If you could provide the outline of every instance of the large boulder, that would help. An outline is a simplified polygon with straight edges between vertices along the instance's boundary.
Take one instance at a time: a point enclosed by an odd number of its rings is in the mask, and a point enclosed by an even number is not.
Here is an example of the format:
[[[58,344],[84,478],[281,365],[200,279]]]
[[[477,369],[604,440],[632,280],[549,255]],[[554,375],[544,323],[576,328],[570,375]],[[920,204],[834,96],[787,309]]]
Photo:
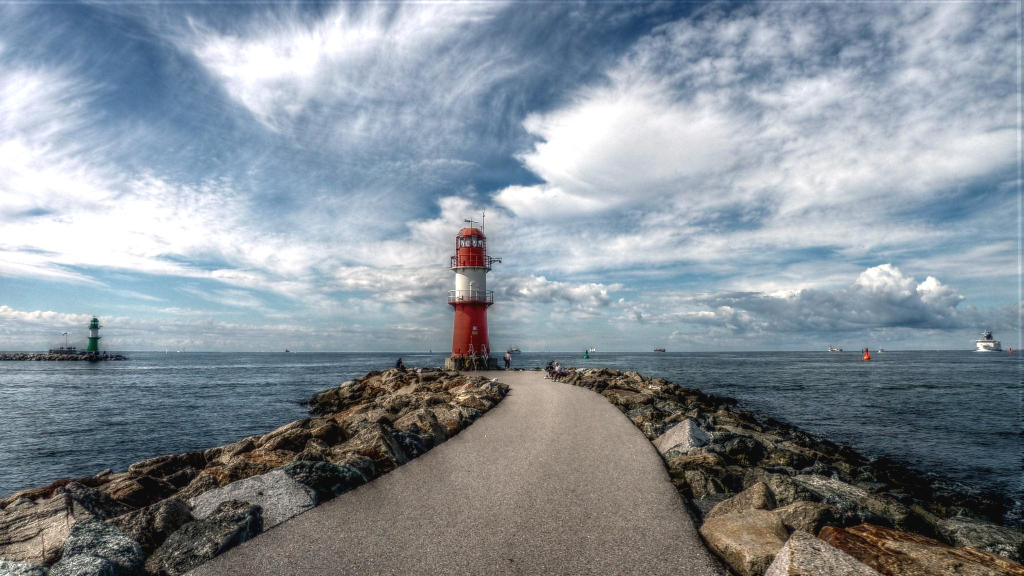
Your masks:
[[[376,468],[383,473],[391,470],[408,461],[408,456],[392,431],[390,427],[382,423],[375,423],[365,422],[354,428],[352,437],[341,446],[346,450],[353,451],[373,461]],[[462,407],[453,407],[448,410],[455,413],[467,409]]]
[[[123,576],[125,572],[120,572],[116,564],[107,559],[88,555],[78,555],[71,557],[63,558],[50,568],[49,576]]]
[[[141,476],[128,476],[112,482],[104,487],[104,491],[114,500],[134,508],[141,508],[159,501],[175,493],[181,486],[176,486],[163,479],[148,475]]]
[[[906,528],[915,522],[916,518],[907,507],[893,499],[882,495],[870,493],[862,488],[843,482],[837,478],[814,475],[799,475],[793,478],[800,486],[816,495],[817,499],[835,507],[842,515],[846,525],[859,522],[883,524],[900,529]]]
[[[736,495],[715,505],[704,518],[709,519],[719,516],[749,510],[773,510],[776,504],[774,496],[766,484],[759,482]]]
[[[283,467],[282,471],[296,481],[310,488],[314,491],[317,503],[323,502],[348,491],[371,480],[364,473],[354,466],[346,465],[342,466],[320,461],[297,461]]]
[[[132,464],[128,469],[128,474],[134,477],[150,476],[162,478],[170,475],[184,468],[190,468],[200,469],[205,466],[206,460],[202,452],[192,452],[194,453],[174,454],[155,457]]]
[[[799,530],[794,532],[766,570],[764,576],[880,576],[879,572],[823,541],[805,532]]]
[[[748,510],[709,518],[700,528],[700,532],[710,548],[730,566],[740,576],[761,576],[786,542],[789,536],[783,524],[773,512],[765,510]]]
[[[710,442],[711,438],[707,433],[700,428],[694,420],[687,418],[674,426],[656,438],[653,443],[660,453],[668,458],[674,455],[682,455],[690,453],[694,449],[705,446]]]
[[[145,564],[146,572],[154,576],[179,576],[231,548],[256,536],[261,530],[262,525],[260,508],[245,502],[237,501],[227,501],[219,504],[206,518],[188,523],[171,535],[150,557]]]
[[[71,528],[70,533],[63,546],[61,563],[78,556],[89,556],[107,560],[115,566],[115,575],[126,575],[135,574],[142,566],[145,559],[144,553],[140,545],[113,526],[100,520],[92,519],[78,522]]]
[[[435,445],[445,440],[449,436],[446,428],[440,424],[433,410],[425,406],[409,411],[399,418],[393,424],[393,428],[398,431],[416,434],[425,440],[429,439]]]
[[[792,531],[797,530],[815,534],[827,523],[835,522],[838,518],[839,514],[835,508],[824,503],[803,501],[799,501],[792,504],[773,510],[787,528]]]
[[[26,562],[12,561],[0,559],[0,576],[47,576],[47,570],[43,567],[34,565]]]
[[[602,392],[602,395],[624,412],[631,410],[652,400],[652,396],[632,391],[619,388],[608,388]]]
[[[277,469],[265,474],[243,479],[199,495],[190,500],[194,517],[201,519],[206,518],[225,502],[240,501],[259,506],[262,511],[262,529],[266,530],[315,506],[316,502],[316,491],[298,481],[281,469]]]
[[[170,498],[151,506],[112,519],[107,521],[118,528],[127,536],[138,542],[145,552],[150,552],[158,547],[169,535],[188,522],[194,520],[189,507],[182,500],[175,498]]]
[[[654,439],[664,432],[667,426],[665,420],[667,414],[653,405],[645,404],[624,413],[642,433],[649,439]]]
[[[1024,566],[996,555],[968,547],[956,548],[917,534],[869,524],[864,524],[848,528],[824,527],[819,534],[820,538],[885,575],[927,576],[941,576],[955,574],[959,576],[1024,576]]]
[[[112,501],[109,497],[93,488],[72,482],[56,490],[52,497],[35,502],[25,499],[0,511],[0,557],[12,561],[21,561],[39,565],[54,563],[60,557],[62,548],[72,526],[80,521],[96,518],[104,519],[128,511],[127,507]]]
[[[1020,562],[1024,557],[1024,530],[999,526],[980,520],[959,516],[941,520],[938,523],[938,530],[942,537],[956,546],[969,546],[990,552]]]

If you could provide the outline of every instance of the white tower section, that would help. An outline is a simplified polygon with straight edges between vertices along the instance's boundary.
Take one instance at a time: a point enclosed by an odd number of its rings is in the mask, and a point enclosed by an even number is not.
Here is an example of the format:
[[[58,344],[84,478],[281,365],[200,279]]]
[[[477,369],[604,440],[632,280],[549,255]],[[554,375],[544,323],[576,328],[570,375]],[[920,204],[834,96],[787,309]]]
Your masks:
[[[482,267],[464,267],[456,270],[455,277],[455,296],[457,301],[484,301],[486,292],[486,277],[487,269]]]

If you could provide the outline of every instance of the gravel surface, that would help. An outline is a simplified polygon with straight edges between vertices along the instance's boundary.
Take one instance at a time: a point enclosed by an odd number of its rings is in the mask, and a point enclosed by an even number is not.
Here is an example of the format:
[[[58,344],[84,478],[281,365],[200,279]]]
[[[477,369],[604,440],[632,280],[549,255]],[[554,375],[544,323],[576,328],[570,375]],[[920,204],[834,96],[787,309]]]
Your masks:
[[[512,388],[507,398],[460,434],[406,465],[283,524],[194,570],[191,574],[225,576],[355,574],[653,574],[721,575],[726,573],[704,547],[652,444],[613,405],[589,390],[544,380],[542,371],[491,373]]]

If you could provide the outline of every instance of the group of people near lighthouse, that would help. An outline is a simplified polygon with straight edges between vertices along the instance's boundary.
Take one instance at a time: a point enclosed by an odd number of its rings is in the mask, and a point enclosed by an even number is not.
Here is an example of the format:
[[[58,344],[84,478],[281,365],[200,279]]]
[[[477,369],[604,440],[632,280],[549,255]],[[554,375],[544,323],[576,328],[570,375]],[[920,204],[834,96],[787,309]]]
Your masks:
[[[575,368],[566,369],[559,364],[559,362],[552,360],[547,363],[545,370],[547,374],[547,378],[552,379],[567,375],[571,372],[575,371]]]
[[[575,371],[575,368],[564,369],[557,360],[550,360],[545,367],[547,378],[552,379],[570,374]],[[467,370],[478,370],[486,368],[486,364],[480,362],[481,357],[477,356],[465,356],[465,364],[464,368]],[[511,353],[507,351],[503,357],[505,371],[511,369]],[[402,359],[399,357],[394,367],[400,371],[405,371],[406,369]]]

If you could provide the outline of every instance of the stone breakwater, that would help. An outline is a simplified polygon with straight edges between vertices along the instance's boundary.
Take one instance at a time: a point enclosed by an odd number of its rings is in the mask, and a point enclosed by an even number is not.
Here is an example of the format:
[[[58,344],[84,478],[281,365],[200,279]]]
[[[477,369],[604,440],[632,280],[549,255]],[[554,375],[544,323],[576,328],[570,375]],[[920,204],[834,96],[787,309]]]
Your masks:
[[[870,460],[854,450],[824,440],[780,422],[762,418],[738,409],[736,401],[681,387],[663,379],[646,378],[637,373],[600,369],[572,371],[553,378],[598,392],[619,408],[652,442],[664,460],[673,484],[690,505],[707,545],[739,576],[816,574],[911,575],[1023,575],[1024,532],[999,524],[1008,504],[1001,497],[958,494],[935,484],[924,475],[889,460]]]
[[[22,491],[0,501],[0,576],[59,576],[178,575],[308,509],[367,482],[420,455],[459,432],[504,398],[509,387],[487,378],[437,370],[373,372],[315,395],[307,402],[312,415],[267,433],[199,452],[162,456],[132,464],[125,473],[105,471],[94,477],[61,480],[42,488]]]
[[[43,353],[27,353],[19,352],[17,353],[0,353],[0,361],[86,361],[109,360],[119,361],[128,360],[124,355],[105,353],[92,355],[86,354]]]

